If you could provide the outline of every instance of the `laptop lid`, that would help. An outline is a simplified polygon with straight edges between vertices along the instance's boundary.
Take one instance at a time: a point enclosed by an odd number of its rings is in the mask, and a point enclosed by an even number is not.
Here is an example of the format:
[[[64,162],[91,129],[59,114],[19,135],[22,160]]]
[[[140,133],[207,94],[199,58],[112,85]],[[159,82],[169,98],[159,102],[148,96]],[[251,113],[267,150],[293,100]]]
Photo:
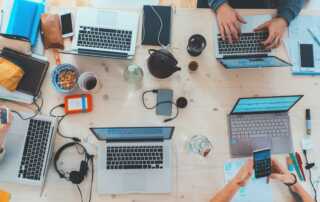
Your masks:
[[[291,96],[285,96],[263,97],[243,98],[239,98],[237,102],[231,112],[231,114],[238,114],[259,113],[264,113],[283,112],[287,112],[304,96],[302,95],[293,95]]]
[[[174,131],[174,127],[104,127],[100,128],[90,128],[90,129],[94,135],[95,135],[98,140],[107,141],[142,141],[163,140],[167,140],[172,138],[172,135]]]
[[[228,69],[250,68],[256,68],[275,67],[285,67],[292,66],[291,64],[279,58],[274,56],[262,55],[248,55],[246,56],[226,56],[222,58],[219,58],[218,61]]]

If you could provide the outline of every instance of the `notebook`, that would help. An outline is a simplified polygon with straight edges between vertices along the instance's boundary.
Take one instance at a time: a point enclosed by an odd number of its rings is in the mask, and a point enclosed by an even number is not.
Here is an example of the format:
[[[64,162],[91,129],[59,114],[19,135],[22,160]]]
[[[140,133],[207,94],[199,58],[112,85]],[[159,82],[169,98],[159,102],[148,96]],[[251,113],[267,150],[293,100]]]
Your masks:
[[[7,48],[4,48],[1,54],[2,57],[12,62],[17,65],[24,70],[25,73],[19,84],[17,88],[17,91],[33,96],[37,96],[39,93],[48,68],[49,64],[47,61],[41,60],[31,56],[23,54]]]
[[[32,45],[32,47],[36,43],[38,35],[40,22],[40,17],[41,15],[44,11],[44,5],[41,1],[39,2],[34,1],[30,0],[15,0],[12,8],[6,33],[9,34],[17,35],[25,37],[29,39]]]
[[[145,5],[143,8],[144,13],[143,20],[142,41],[142,45],[156,45],[160,46],[159,42],[158,41],[158,37],[160,40],[161,44],[166,46],[170,43],[171,31],[171,22],[172,10],[171,6],[155,6]],[[162,21],[162,30],[161,27],[161,22]],[[159,31],[160,33],[160,38],[159,35]],[[159,16],[161,20],[160,22]]]

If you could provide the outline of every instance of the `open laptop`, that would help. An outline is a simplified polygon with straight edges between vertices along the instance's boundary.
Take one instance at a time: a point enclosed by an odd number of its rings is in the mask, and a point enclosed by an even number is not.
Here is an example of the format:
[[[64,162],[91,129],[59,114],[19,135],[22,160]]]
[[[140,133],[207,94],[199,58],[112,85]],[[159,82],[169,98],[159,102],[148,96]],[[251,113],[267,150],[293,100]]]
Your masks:
[[[172,145],[171,141],[174,130],[174,127],[123,127],[119,128],[89,128],[100,142],[98,146],[97,175],[97,192],[100,194],[114,194],[137,193],[170,193],[172,189],[172,181],[171,177],[172,173]]]
[[[266,147],[271,148],[272,153],[276,154],[283,153],[288,153],[293,150],[289,116],[288,113],[291,108],[304,96],[300,95],[293,95],[291,96],[259,97],[245,98],[241,98],[238,100],[230,114],[228,115],[229,133],[230,148],[232,156],[238,157],[251,156],[253,151]]]
[[[138,12],[112,11],[90,8],[78,8],[75,30],[75,36],[73,40],[71,53],[82,55],[126,59],[130,59],[134,56],[136,47],[137,33],[139,25],[139,16]]]
[[[23,120],[14,113],[12,124],[6,137],[6,153],[4,158],[0,163],[0,181],[5,182],[12,182],[32,185],[39,186],[43,186],[48,168],[48,165],[51,159],[54,139],[56,130],[56,120],[50,117],[40,115],[30,120]],[[22,116],[26,117],[30,117],[30,114],[21,113]]]

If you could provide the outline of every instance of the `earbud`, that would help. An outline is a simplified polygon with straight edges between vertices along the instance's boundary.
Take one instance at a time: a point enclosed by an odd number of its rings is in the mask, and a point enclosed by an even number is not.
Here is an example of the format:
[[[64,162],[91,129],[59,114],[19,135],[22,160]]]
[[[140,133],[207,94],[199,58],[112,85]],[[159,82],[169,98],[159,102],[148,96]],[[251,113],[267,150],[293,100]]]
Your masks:
[[[185,108],[187,106],[188,102],[186,98],[185,97],[181,97],[179,98],[178,98],[176,102],[177,106],[177,107],[181,108]]]

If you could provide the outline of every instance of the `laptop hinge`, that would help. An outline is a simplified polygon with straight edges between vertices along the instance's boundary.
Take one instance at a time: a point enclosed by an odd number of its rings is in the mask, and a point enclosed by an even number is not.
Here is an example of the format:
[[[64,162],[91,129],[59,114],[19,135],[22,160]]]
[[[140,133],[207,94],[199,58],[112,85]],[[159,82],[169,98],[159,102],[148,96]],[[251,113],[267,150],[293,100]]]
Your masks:
[[[245,58],[255,58],[268,57],[268,55],[266,54],[256,54],[252,55],[231,55],[223,56],[224,59],[230,59]]]
[[[126,53],[121,53],[106,51],[92,50],[84,49],[80,49],[79,47],[78,52],[81,55],[91,56],[102,57],[112,58],[121,59],[126,59],[130,56]]]
[[[162,142],[165,140],[163,139],[138,139],[140,140],[134,139],[136,140],[128,139],[123,139],[119,140],[119,139],[117,140],[105,140],[107,143],[118,142],[116,143],[121,142],[133,142],[131,143],[138,142],[136,143],[143,142]]]

